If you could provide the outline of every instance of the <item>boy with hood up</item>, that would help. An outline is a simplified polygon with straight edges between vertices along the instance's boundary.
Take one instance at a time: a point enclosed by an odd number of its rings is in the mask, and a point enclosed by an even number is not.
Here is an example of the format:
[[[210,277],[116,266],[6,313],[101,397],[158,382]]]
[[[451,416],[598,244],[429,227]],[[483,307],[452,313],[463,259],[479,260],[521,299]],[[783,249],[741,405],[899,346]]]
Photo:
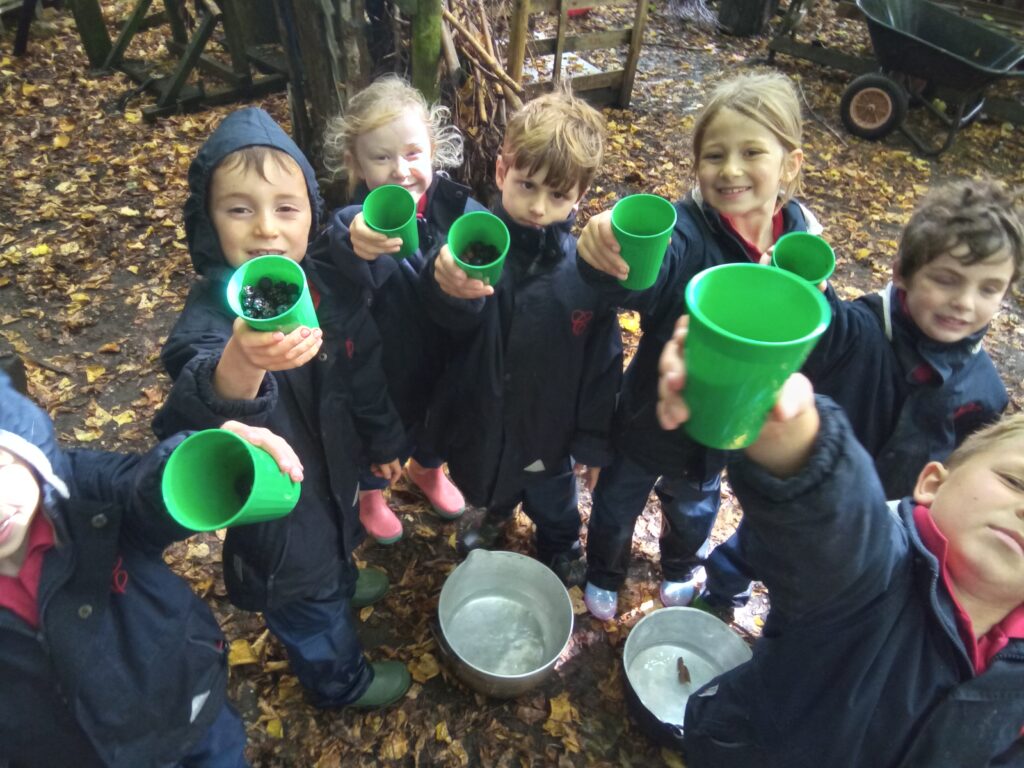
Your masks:
[[[244,727],[225,697],[227,669],[224,637],[208,608],[166,566],[161,556],[166,545],[191,535],[166,513],[159,489],[164,462],[181,438],[167,441],[142,456],[58,448],[49,417],[13,388],[8,376],[0,372],[0,680],[0,764],[44,768],[67,766],[133,768],[183,765],[206,768],[246,767]],[[222,425],[274,453],[280,465],[301,480],[299,461],[279,437],[235,422]]]
[[[247,108],[230,114],[204,144],[189,170],[190,195],[183,210],[191,259],[200,276],[163,348],[162,359],[175,384],[153,427],[158,434],[209,427],[229,418],[269,428],[286,439],[302,460],[306,477],[297,508],[283,519],[228,530],[224,547],[224,576],[230,600],[243,610],[262,611],[268,627],[285,646],[293,670],[316,707],[383,707],[401,698],[410,685],[409,673],[401,662],[365,662],[350,608],[381,598],[388,586],[380,571],[357,572],[350,555],[365,535],[357,514],[358,468],[364,457],[387,479],[397,478],[404,431],[388,396],[380,361],[380,341],[362,290],[340,279],[327,262],[317,267],[314,253],[326,251],[323,242],[308,246],[323,209],[313,169],[295,144],[263,109]],[[278,252],[303,265],[323,330],[301,327],[289,334],[256,332],[231,313],[226,300],[226,284],[232,270],[253,257]]]

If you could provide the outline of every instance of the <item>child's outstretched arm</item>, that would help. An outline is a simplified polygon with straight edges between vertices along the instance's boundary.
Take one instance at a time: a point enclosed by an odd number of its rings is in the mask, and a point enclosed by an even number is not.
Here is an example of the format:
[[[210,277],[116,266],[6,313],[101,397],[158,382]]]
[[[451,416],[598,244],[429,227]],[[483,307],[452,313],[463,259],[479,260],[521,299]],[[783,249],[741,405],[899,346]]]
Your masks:
[[[214,386],[219,395],[227,399],[253,399],[258,393],[266,371],[278,371],[301,367],[316,355],[322,343],[322,330],[300,327],[287,334],[280,332],[262,332],[251,329],[240,317],[234,321],[232,335],[223,351],[214,376]]]
[[[620,247],[611,226],[611,211],[604,211],[590,218],[580,234],[577,248],[580,258],[595,269],[621,280],[628,278],[629,268],[620,255]]]
[[[367,261],[374,261],[384,254],[390,254],[397,253],[402,247],[402,238],[390,238],[385,235],[370,228],[365,221],[362,210],[353,217],[349,230],[349,235],[354,253],[360,258]]]
[[[494,293],[494,288],[479,280],[469,278],[465,272],[457,266],[446,243],[441,248],[434,262],[434,276],[438,285],[444,293],[455,298],[472,300],[489,296]]]

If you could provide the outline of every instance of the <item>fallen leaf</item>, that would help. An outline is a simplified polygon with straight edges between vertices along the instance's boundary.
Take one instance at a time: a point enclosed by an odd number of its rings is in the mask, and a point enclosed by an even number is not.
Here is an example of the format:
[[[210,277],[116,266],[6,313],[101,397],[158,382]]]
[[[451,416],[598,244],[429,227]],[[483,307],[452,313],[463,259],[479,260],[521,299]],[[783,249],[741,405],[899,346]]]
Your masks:
[[[86,377],[88,383],[93,383],[106,372],[106,368],[101,365],[88,365],[86,368]]]
[[[408,664],[411,677],[417,682],[422,683],[440,674],[440,669],[437,660],[430,652],[421,655]]]
[[[254,664],[258,664],[258,659],[253,652],[250,644],[246,639],[242,638],[231,641],[229,646],[228,661],[230,667]]]
[[[403,758],[408,751],[408,744],[406,738],[402,733],[392,731],[384,740],[380,754],[382,758],[390,760],[399,760]]]

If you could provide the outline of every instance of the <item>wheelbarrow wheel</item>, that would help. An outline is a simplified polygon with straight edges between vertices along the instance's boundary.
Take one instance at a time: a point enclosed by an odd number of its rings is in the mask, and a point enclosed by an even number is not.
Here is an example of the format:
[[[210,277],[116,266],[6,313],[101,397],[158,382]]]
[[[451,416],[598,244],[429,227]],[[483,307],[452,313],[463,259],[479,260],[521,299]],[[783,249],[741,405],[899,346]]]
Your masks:
[[[908,110],[908,97],[905,91],[900,85],[884,75],[876,74],[865,74],[855,79],[845,90],[840,102],[840,117],[846,129],[853,135],[870,140],[876,140],[885,137],[898,127],[906,118]]]

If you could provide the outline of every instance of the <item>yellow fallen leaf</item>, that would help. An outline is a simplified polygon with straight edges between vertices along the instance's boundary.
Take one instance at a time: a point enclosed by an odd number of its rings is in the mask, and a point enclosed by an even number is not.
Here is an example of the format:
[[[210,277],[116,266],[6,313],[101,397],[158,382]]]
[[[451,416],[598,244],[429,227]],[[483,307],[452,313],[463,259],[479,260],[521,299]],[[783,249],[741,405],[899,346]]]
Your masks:
[[[408,743],[403,733],[392,731],[385,739],[382,745],[380,756],[384,759],[393,760],[400,760],[408,753]]]
[[[28,253],[33,256],[40,256],[47,255],[51,253],[49,246],[45,244],[40,244],[40,245],[32,247],[28,249]]]
[[[137,275],[139,271],[139,267],[136,265],[131,265],[127,267],[127,271],[128,271],[133,274]]]
[[[93,383],[106,372],[106,368],[101,365],[88,365],[86,368],[87,383]]]
[[[277,718],[272,718],[266,722],[266,729],[267,733],[271,738],[280,739],[283,737],[283,726],[281,720]]]
[[[365,621],[373,614],[374,610],[373,606],[364,606],[360,611],[359,615],[360,621]]]
[[[96,430],[86,430],[75,428],[74,430],[75,438],[80,442],[89,442],[94,441],[102,437],[102,433]]]
[[[452,740],[448,730],[446,721],[440,721],[435,728],[435,739],[436,741],[450,744]]]
[[[412,677],[416,682],[423,683],[441,673],[437,660],[431,653],[427,652],[409,663],[409,670]]]
[[[469,757],[459,740],[453,740],[447,749],[459,760],[459,764],[464,768],[469,765]]]
[[[21,90],[24,96],[28,96],[33,94],[39,87],[23,81]]]
[[[80,251],[80,245],[76,242],[62,243],[58,248],[59,255],[66,256],[72,255]]]
[[[137,109],[130,109],[125,111],[124,116],[126,121],[134,124],[140,122],[142,118],[142,114],[141,110]]]
[[[678,754],[664,747],[661,750],[661,757],[665,764],[670,768],[686,768],[685,762],[682,759]]]
[[[244,639],[236,639],[230,643],[228,658],[228,663],[230,667],[254,664],[259,662],[253,651],[248,641]]]
[[[118,343],[114,342],[110,342],[102,345],[97,351],[100,353],[104,353],[108,354],[113,353],[120,353],[120,347]]]
[[[114,416],[115,423],[121,426],[134,422],[134,414],[129,411],[123,411],[123,412]]]
[[[63,133],[59,133],[53,137],[53,146],[58,149],[66,148],[70,143],[71,140],[69,135]]]
[[[124,206],[117,210],[119,215],[130,217],[138,216],[140,215],[139,211],[128,206]]]
[[[90,297],[88,294],[80,292],[75,292],[70,295],[71,299],[76,302],[86,303],[90,301]]]
[[[637,334],[640,329],[639,315],[635,312],[624,312],[619,315],[619,320],[621,328],[628,333]]]

